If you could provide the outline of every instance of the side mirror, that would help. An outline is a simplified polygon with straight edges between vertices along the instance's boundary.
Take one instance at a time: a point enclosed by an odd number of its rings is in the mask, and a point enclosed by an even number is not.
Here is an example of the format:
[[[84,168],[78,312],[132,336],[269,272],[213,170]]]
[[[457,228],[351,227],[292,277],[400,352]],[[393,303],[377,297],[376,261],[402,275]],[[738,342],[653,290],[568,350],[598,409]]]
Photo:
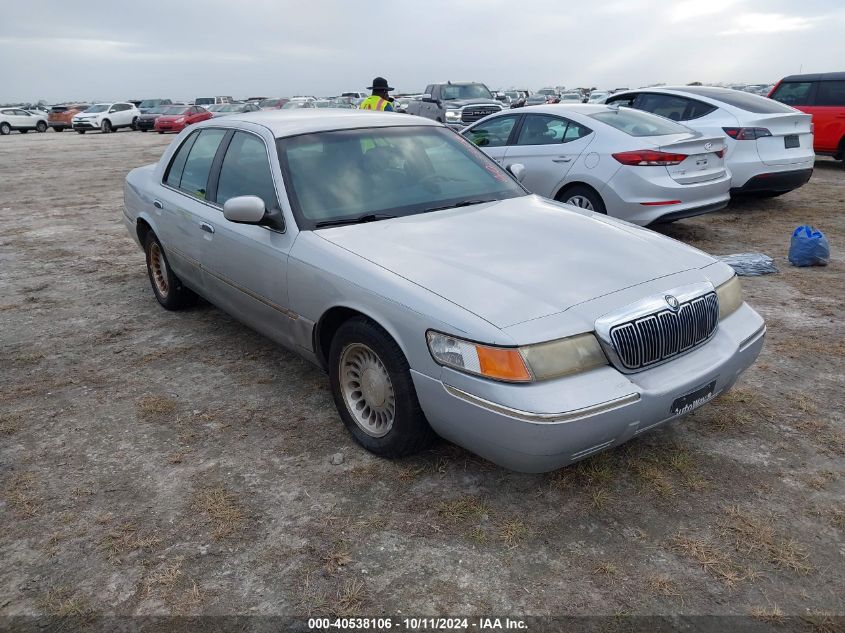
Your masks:
[[[265,215],[265,205],[263,200],[257,196],[248,195],[231,198],[225,202],[223,208],[224,217],[231,222],[252,224],[256,224],[262,221]]]
[[[522,182],[526,173],[526,169],[523,164],[517,163],[510,165],[506,169],[518,180],[516,181]]]

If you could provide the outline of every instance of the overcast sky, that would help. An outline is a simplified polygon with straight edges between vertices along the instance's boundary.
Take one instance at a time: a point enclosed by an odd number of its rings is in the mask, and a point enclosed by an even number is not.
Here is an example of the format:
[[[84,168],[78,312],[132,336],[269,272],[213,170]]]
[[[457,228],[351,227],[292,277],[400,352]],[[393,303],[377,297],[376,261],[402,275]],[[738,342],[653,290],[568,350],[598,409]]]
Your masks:
[[[145,0],[137,2],[110,1],[27,0],[4,3],[0,25],[0,102],[23,100],[99,100],[165,97],[180,99],[217,95],[248,96],[333,95],[366,87],[375,75],[382,75],[403,92],[420,92],[428,82],[451,79],[484,81],[492,88],[554,86],[636,87],[652,83],[725,82],[772,83],[786,74],[845,70],[845,1],[835,0],[598,0],[592,2],[557,0],[295,0]]]

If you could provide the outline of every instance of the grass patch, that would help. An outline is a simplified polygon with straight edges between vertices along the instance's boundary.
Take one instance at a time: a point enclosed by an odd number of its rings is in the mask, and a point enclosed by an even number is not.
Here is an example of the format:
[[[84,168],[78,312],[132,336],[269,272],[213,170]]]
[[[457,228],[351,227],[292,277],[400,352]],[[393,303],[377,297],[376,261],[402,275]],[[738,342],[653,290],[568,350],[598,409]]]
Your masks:
[[[177,408],[177,403],[172,399],[165,396],[151,396],[141,397],[136,403],[136,411],[139,418],[146,420],[160,420],[174,413]]]
[[[0,435],[12,435],[20,431],[23,425],[23,419],[21,415],[17,413],[4,413],[0,415]]]
[[[35,491],[35,476],[31,473],[20,473],[13,476],[5,490],[5,496],[7,501],[21,518],[30,518],[35,516],[38,512],[41,506],[41,501]]]
[[[148,550],[152,548],[160,542],[159,538],[152,536],[143,536],[139,534],[136,527],[130,523],[125,523],[109,531],[102,542],[111,561],[119,561],[121,557],[129,553],[139,550]]]
[[[618,567],[611,562],[605,561],[596,565],[593,569],[593,573],[597,575],[604,576],[614,576],[618,575],[619,571]]]
[[[242,530],[246,522],[244,514],[237,502],[234,495],[221,486],[199,491],[195,496],[192,508],[204,515],[207,521],[212,527],[212,537],[217,541],[234,535]]]
[[[40,608],[52,616],[60,618],[71,618],[85,621],[90,619],[94,613],[84,598],[72,592],[66,587],[61,586],[51,590],[38,601]]]
[[[727,585],[732,586],[746,578],[747,576],[735,561],[726,552],[710,542],[684,534],[678,532],[670,541],[672,548],[677,552],[694,560],[708,573],[719,579]]]
[[[443,503],[438,507],[437,512],[438,516],[448,523],[454,524],[463,523],[480,520],[484,515],[488,513],[488,508],[485,503],[481,500],[471,496],[463,496]]]
[[[754,607],[749,610],[749,615],[753,618],[769,624],[779,624],[784,621],[785,617],[780,608],[776,604],[764,607]]]
[[[518,519],[514,519],[506,522],[501,526],[499,533],[500,538],[506,546],[511,548],[516,547],[519,543],[523,541],[528,531],[524,522]]]
[[[719,522],[719,528],[722,536],[734,545],[736,550],[770,562],[780,569],[786,569],[804,575],[808,574],[811,569],[805,549],[794,542],[781,537],[774,531],[774,519],[770,517],[762,518],[751,515],[735,506],[726,508],[726,518]]]

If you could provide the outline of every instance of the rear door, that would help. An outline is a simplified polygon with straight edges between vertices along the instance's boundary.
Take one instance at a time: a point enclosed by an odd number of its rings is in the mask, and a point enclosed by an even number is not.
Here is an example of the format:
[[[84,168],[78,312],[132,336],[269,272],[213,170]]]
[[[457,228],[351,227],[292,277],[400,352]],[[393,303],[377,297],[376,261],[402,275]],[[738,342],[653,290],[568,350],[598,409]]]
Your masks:
[[[811,114],[814,118],[817,147],[826,152],[836,152],[845,150],[845,80],[823,80],[818,82]]]
[[[172,268],[179,277],[194,288],[203,288],[204,282],[201,271],[205,242],[211,239],[213,232],[213,222],[217,220],[219,213],[207,199],[209,178],[213,161],[226,134],[226,130],[217,128],[206,128],[192,133],[183,143],[174,155],[164,174],[159,197],[153,201],[154,211],[158,217],[158,231]]]
[[[524,115],[514,143],[507,148],[504,161],[506,167],[516,164],[523,164],[526,169],[522,184],[533,193],[552,198],[565,180],[567,174],[580,156],[595,138],[593,130],[583,125],[562,117],[539,113]]]
[[[225,310],[276,341],[285,342],[290,338],[291,314],[288,310],[287,271],[288,256],[293,240],[290,233],[277,226],[234,223],[224,219],[222,208],[226,201],[234,197],[253,195],[263,199],[266,210],[280,210],[279,197],[275,184],[270,159],[275,160],[275,147],[270,147],[259,134],[237,129],[225,142],[224,153],[215,162],[215,174],[211,184],[216,213],[212,226],[213,230],[204,246],[203,264],[207,297]]]

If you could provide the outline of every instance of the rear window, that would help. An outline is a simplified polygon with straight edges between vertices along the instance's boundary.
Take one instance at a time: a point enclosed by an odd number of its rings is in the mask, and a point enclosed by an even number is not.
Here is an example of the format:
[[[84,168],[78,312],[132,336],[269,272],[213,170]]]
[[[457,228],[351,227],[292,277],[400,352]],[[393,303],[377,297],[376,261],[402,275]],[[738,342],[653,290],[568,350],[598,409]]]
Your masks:
[[[793,109],[769,98],[738,91],[697,91],[693,89],[684,90],[693,94],[699,94],[720,102],[752,113],[761,114],[768,114],[791,113]]]
[[[50,112],[54,113],[58,113],[65,112],[69,109],[67,106],[55,106],[51,108]]]
[[[810,96],[813,84],[812,82],[790,82],[786,83],[781,83],[772,94],[772,99],[791,106],[804,105],[810,105]]]
[[[845,106],[845,81],[821,81],[818,85],[815,105],[820,106]]]
[[[657,136],[686,133],[691,132],[689,128],[659,116],[648,113],[626,108],[619,108],[618,110],[610,109],[589,115],[592,118],[634,137]]]

